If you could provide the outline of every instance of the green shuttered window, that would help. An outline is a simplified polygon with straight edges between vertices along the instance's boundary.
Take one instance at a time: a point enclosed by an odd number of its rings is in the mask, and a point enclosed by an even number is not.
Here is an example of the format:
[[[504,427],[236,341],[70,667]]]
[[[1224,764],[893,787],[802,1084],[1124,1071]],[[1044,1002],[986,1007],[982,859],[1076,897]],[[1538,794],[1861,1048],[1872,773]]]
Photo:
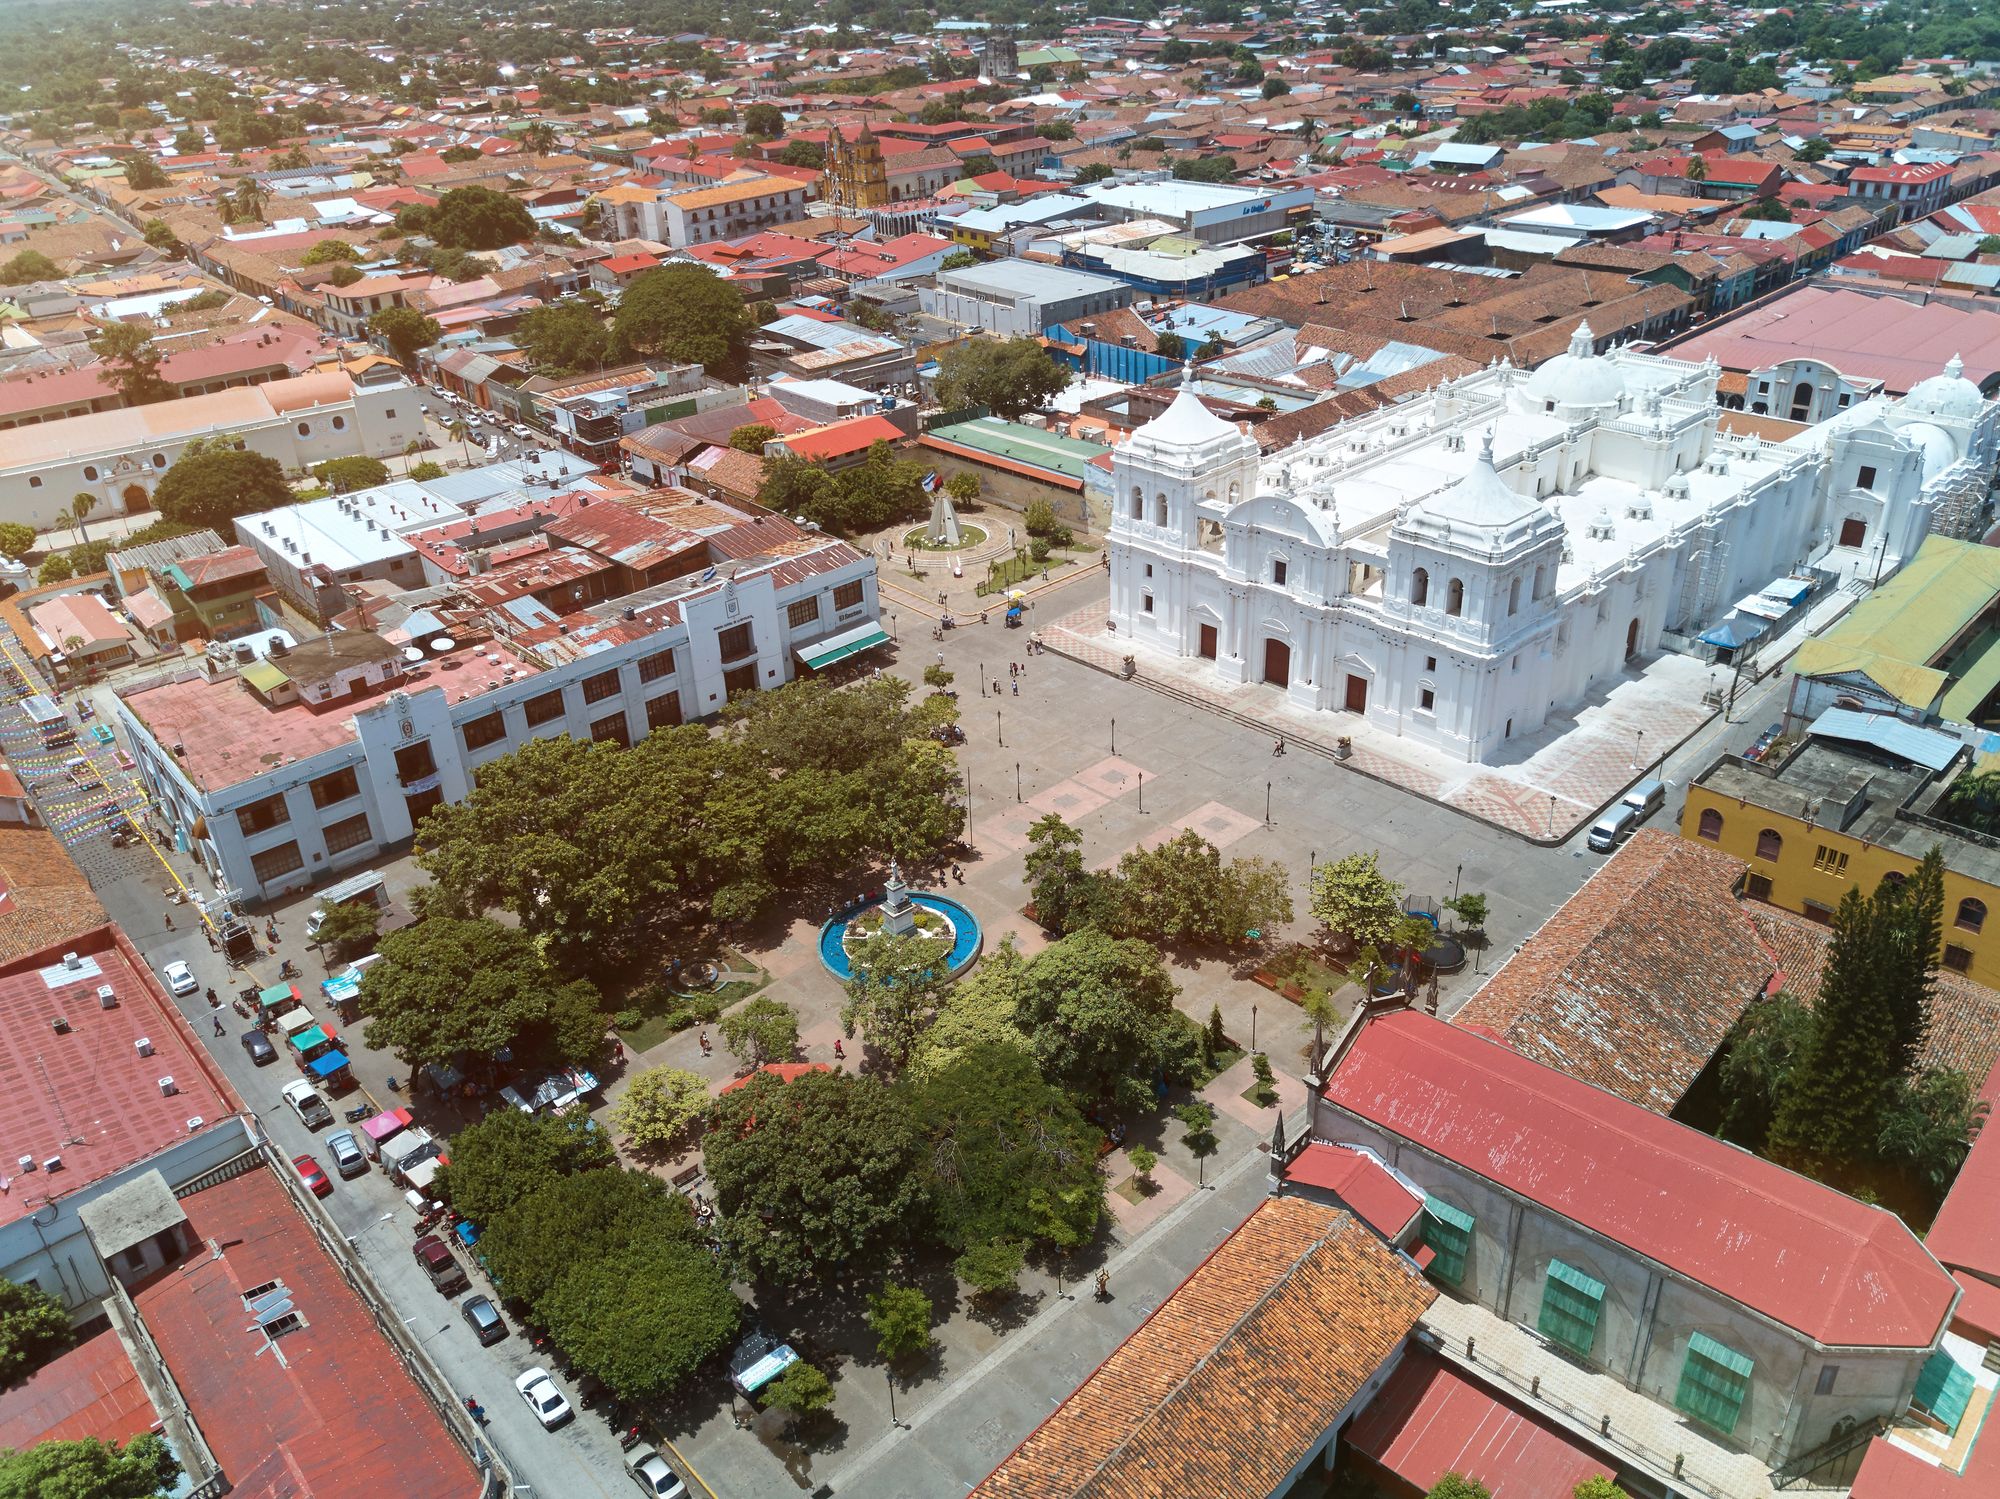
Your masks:
[[[1473,1216],[1434,1197],[1427,1197],[1423,1212],[1423,1237],[1425,1246],[1431,1249],[1434,1257],[1430,1266],[1431,1272],[1454,1285],[1461,1283],[1465,1275],[1475,1224]]]
[[[1748,1394],[1754,1365],[1751,1359],[1697,1331],[1691,1335],[1676,1400],[1677,1408],[1721,1433],[1732,1434]]]
[[[1913,1407],[1935,1420],[1949,1433],[1955,1433],[1962,1420],[1975,1384],[1974,1376],[1940,1349],[1930,1356],[1920,1373],[1912,1399]]]
[[[1589,1356],[1593,1346],[1605,1287],[1601,1282],[1559,1260],[1552,1260],[1547,1275],[1537,1326],[1540,1332],[1562,1347],[1580,1355]]]

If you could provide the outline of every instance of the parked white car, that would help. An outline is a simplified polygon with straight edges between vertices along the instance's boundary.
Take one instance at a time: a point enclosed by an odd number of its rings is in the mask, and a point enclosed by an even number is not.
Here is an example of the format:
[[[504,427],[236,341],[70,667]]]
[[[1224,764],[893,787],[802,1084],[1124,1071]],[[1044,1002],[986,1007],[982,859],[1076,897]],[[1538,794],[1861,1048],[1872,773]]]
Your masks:
[[[166,964],[162,971],[166,982],[172,994],[178,996],[193,994],[200,987],[187,962],[177,960]]]
[[[526,1370],[516,1378],[515,1386],[545,1430],[553,1430],[571,1420],[574,1414],[572,1407],[556,1386],[547,1370],[537,1367]]]

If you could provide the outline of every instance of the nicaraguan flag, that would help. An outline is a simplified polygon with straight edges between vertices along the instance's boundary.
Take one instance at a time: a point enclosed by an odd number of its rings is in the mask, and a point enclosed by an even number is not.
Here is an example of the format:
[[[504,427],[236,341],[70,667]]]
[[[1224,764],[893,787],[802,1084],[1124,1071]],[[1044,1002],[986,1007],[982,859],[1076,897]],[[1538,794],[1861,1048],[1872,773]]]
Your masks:
[[[927,472],[922,481],[922,488],[927,493],[934,491],[940,482],[938,474],[934,470]]]

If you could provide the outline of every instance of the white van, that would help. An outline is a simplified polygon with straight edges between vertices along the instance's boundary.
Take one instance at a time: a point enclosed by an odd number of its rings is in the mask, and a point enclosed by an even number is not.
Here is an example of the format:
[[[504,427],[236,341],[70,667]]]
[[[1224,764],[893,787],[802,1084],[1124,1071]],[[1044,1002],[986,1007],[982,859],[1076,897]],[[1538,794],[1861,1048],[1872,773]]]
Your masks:
[[[1621,798],[1620,805],[1634,809],[1636,821],[1641,821],[1664,804],[1665,784],[1661,779],[1649,777],[1637,783]]]
[[[330,908],[336,905],[357,900],[366,900],[378,909],[385,909],[389,904],[384,877],[378,872],[368,872],[330,886],[323,892],[317,905],[307,918],[306,934],[309,941],[316,939]]]
[[[1622,802],[1608,810],[1590,829],[1587,839],[1587,846],[1592,852],[1610,853],[1629,835],[1637,823],[1639,815],[1636,809]]]

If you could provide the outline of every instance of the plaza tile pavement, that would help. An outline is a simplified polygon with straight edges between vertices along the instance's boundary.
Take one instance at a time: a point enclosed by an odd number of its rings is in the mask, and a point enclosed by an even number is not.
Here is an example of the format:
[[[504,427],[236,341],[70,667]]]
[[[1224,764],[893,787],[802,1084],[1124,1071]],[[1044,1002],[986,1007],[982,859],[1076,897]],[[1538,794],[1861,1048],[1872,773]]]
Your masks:
[[[1515,743],[1511,762],[1474,767],[1383,731],[1356,715],[1319,713],[1294,707],[1280,691],[1262,683],[1222,683],[1205,662],[1173,660],[1149,649],[1135,653],[1139,682],[1284,739],[1288,745],[1334,756],[1341,736],[1353,742],[1345,767],[1534,841],[1552,844],[1567,839],[1663,755],[1695,733],[1715,712],[1703,699],[1711,670],[1687,657],[1663,655],[1607,685],[1590,705]],[[1106,672],[1119,674],[1127,642],[1108,627],[1108,600],[1097,600],[1064,615],[1039,633],[1050,651]]]

